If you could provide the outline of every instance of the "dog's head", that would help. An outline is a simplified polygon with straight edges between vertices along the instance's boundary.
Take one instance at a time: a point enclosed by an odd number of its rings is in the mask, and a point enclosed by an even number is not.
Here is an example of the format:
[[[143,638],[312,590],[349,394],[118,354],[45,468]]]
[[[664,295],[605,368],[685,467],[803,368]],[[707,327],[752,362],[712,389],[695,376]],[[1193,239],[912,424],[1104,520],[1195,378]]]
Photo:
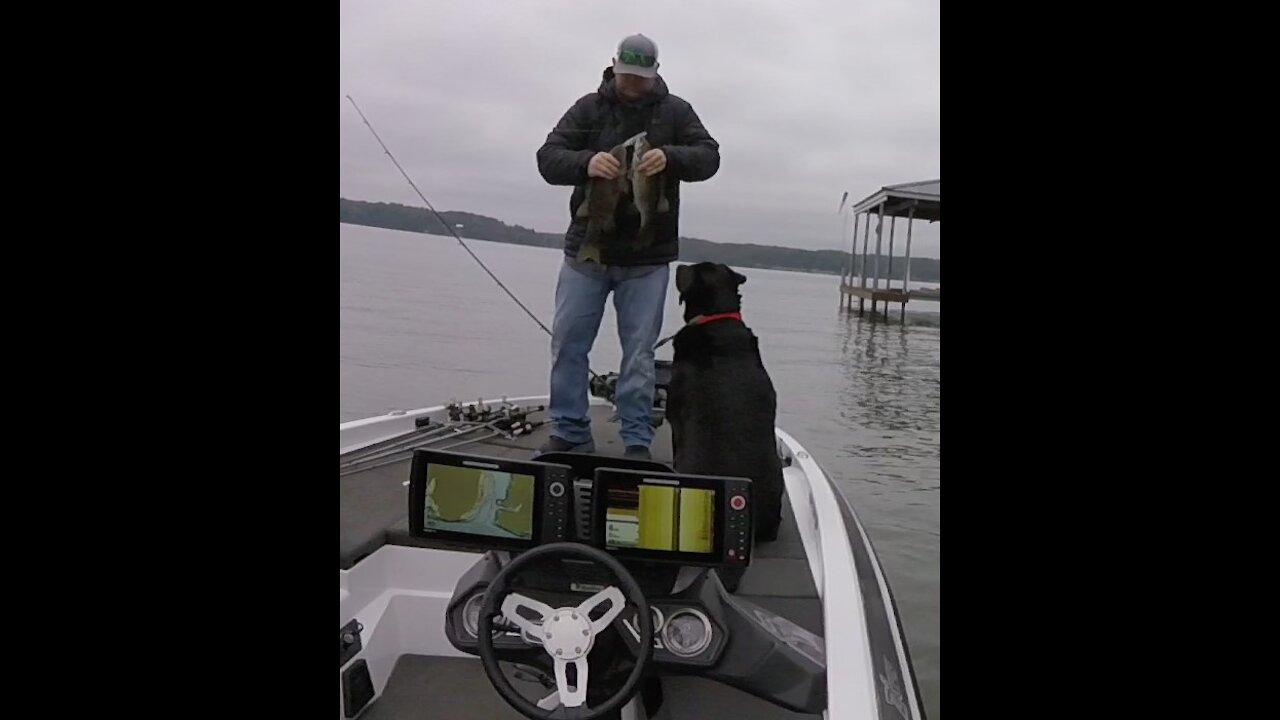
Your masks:
[[[746,277],[733,270],[728,266],[720,263],[703,262],[695,264],[678,266],[676,272],[676,286],[680,302],[685,305],[684,316],[686,321],[698,315],[739,311],[741,306],[741,298],[738,288],[746,282]]]

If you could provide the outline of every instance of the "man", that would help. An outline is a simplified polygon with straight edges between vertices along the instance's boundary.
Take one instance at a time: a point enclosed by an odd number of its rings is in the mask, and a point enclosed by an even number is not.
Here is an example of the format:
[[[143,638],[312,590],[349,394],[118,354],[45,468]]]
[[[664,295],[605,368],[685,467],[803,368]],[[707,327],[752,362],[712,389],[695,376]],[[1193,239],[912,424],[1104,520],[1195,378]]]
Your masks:
[[[595,452],[588,412],[589,367],[587,358],[600,326],[607,297],[612,291],[623,355],[615,396],[626,457],[649,460],[653,428],[650,421],[655,391],[654,346],[660,334],[671,263],[678,258],[679,182],[705,181],[719,170],[719,147],[688,102],[670,93],[658,72],[658,50],[653,41],[641,34],[624,38],[597,91],[582,97],[566,112],[537,153],[538,170],[550,185],[575,186],[569,205],[571,221],[565,237],[565,258],[557,281],[553,326],[550,412],[553,436],[539,451]],[[644,131],[653,149],[633,161],[644,176],[662,175],[668,211],[655,216],[651,243],[632,246],[641,222],[629,195],[621,197],[615,215],[616,233],[602,244],[599,263],[577,260],[589,220],[577,216],[590,178],[616,179],[623,168],[608,150]]]

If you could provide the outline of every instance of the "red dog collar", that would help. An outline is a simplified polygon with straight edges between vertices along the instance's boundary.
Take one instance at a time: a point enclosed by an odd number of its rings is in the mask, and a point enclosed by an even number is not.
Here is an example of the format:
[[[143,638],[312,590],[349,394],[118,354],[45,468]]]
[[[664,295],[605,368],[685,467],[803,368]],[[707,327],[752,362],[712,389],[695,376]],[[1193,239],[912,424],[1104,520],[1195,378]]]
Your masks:
[[[742,317],[740,312],[730,312],[696,316],[689,321],[685,326],[682,326],[681,331],[690,326],[707,324],[716,320],[727,319],[735,319],[741,321]],[[680,331],[678,331],[663,339],[655,345],[655,350],[673,339],[678,335]]]
[[[731,312],[729,313],[721,313],[695,317],[691,320],[690,324],[702,325],[716,320],[725,319],[731,319],[742,320],[741,312]]]

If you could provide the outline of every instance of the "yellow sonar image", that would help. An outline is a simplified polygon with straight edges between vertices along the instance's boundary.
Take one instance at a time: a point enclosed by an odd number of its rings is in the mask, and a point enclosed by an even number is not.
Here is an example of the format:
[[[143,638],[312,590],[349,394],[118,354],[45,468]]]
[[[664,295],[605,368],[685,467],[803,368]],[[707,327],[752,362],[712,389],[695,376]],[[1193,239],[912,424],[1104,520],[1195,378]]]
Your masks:
[[[623,548],[700,553],[713,552],[715,494],[714,490],[645,483],[633,488],[609,488],[607,495],[606,518],[606,547],[611,548]]]
[[[535,478],[531,476],[476,468],[433,465],[428,466],[425,499],[424,529],[428,530],[445,531],[510,538],[531,539],[533,532]]]

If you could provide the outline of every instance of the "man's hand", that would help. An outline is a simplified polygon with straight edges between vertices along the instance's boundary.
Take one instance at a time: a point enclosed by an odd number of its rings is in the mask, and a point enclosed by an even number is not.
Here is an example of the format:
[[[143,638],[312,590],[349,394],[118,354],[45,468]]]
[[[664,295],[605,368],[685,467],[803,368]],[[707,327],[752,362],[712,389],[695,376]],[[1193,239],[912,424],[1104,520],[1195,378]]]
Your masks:
[[[615,179],[620,175],[621,166],[618,160],[612,154],[605,152],[599,152],[591,158],[588,168],[588,176],[606,179]]]
[[[652,149],[643,156],[637,168],[644,176],[651,176],[660,172],[665,169],[667,162],[666,156],[663,150],[659,149]]]

